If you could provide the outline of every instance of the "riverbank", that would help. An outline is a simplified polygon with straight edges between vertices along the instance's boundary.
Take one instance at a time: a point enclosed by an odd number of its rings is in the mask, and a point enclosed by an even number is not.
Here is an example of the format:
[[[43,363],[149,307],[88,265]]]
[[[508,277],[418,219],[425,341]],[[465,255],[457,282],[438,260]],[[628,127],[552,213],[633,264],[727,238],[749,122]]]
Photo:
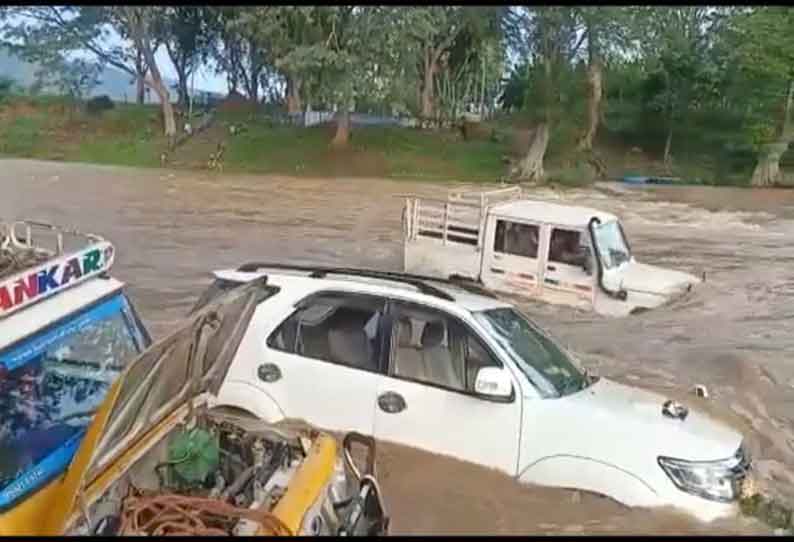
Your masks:
[[[293,127],[273,122],[262,111],[253,116],[249,109],[219,109],[209,127],[168,154],[158,105],[115,104],[114,108],[92,114],[65,98],[41,96],[8,96],[0,101],[0,156],[98,164],[231,173],[276,174],[303,177],[369,177],[437,182],[452,181],[481,183],[496,182],[507,177],[511,167],[528,148],[531,124],[526,118],[503,117],[468,130],[425,131],[397,126],[354,126],[348,149],[334,149],[329,145],[336,127],[333,123],[306,128]],[[594,143],[603,176],[613,179],[629,174],[673,176],[699,184],[747,184],[748,172],[731,175],[718,173],[703,157],[676,162],[675,171],[668,171],[656,151],[636,147],[633,134],[611,132],[605,124]],[[598,179],[588,157],[576,151],[577,124],[563,122],[554,130],[544,162],[548,183],[564,186],[587,186]],[[214,159],[221,150],[221,159]]]

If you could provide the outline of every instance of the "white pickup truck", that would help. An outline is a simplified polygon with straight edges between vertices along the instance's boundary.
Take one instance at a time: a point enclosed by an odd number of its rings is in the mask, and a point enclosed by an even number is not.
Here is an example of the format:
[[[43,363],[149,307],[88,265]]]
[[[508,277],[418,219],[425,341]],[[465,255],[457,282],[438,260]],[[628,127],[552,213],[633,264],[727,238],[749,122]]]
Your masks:
[[[455,275],[479,281],[491,290],[594,311],[607,316],[624,316],[641,309],[654,308],[689,291],[700,279],[690,274],[641,263],[634,258],[621,223],[614,215],[593,209],[523,199],[519,186],[487,192],[452,192],[447,199],[407,197],[403,215],[404,253],[404,271],[446,278]]]
[[[218,404],[239,408],[271,423],[292,417],[331,431],[354,431],[476,463],[505,472],[523,482],[586,490],[605,495],[629,506],[676,506],[706,520],[733,514],[751,463],[739,432],[707,415],[653,393],[589,375],[571,354],[519,311],[468,281],[462,282],[375,271],[253,263],[215,273],[216,280],[200,299],[197,308],[251,280],[265,280],[270,294],[257,306],[218,394]]]
[[[109,276],[115,253],[113,245],[97,235],[30,221],[0,222],[0,518],[13,508],[24,507],[30,497],[64,472],[78,447],[95,410],[103,401],[111,385],[127,364],[149,345],[150,339],[125,292],[123,283]]]

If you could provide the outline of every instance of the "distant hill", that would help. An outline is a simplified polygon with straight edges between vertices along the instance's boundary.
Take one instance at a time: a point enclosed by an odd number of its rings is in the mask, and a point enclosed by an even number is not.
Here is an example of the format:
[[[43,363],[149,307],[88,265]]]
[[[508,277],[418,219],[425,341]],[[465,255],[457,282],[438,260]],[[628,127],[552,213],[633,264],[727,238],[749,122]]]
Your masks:
[[[119,102],[133,102],[136,97],[136,86],[130,75],[118,69],[108,66],[102,72],[99,77],[100,83],[91,91],[90,96],[108,95],[112,100]],[[35,82],[37,66],[18,57],[4,48],[0,46],[0,76],[4,76],[14,80],[16,84],[24,88],[28,88]],[[157,96],[152,92],[147,92],[146,103],[157,103]],[[196,89],[196,94],[210,94],[214,97],[223,97],[221,95]],[[176,84],[176,80],[165,78],[166,83],[173,88]],[[176,93],[173,93],[173,100],[176,101]]]

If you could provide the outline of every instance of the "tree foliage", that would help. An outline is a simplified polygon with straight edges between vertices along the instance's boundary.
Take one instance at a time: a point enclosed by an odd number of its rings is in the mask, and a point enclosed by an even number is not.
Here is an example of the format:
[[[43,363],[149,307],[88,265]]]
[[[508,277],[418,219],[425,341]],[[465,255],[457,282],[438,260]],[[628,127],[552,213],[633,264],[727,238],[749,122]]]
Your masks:
[[[168,134],[176,129],[166,104],[170,99],[155,53],[164,48],[176,73],[179,102],[187,101],[190,74],[210,62],[227,80],[229,89],[257,103],[264,94],[269,104],[278,103],[293,115],[314,107],[337,110],[336,145],[343,145],[350,136],[349,112],[354,109],[414,115],[432,127],[458,121],[465,112],[487,113],[496,105],[530,119],[534,129],[519,172],[524,178],[543,178],[543,159],[550,142],[574,125],[577,151],[592,155],[600,130],[630,134],[663,155],[669,168],[674,168],[679,156],[690,156],[698,137],[718,154],[742,147],[758,154],[755,171],[747,173],[756,185],[780,181],[779,161],[794,138],[794,14],[785,6],[512,6],[273,6],[178,6],[156,7],[98,6],[10,6],[0,8],[1,37],[23,57],[45,67],[45,74],[65,93],[80,97],[90,90],[93,73],[104,65],[121,69],[142,85],[148,85],[160,96]]]

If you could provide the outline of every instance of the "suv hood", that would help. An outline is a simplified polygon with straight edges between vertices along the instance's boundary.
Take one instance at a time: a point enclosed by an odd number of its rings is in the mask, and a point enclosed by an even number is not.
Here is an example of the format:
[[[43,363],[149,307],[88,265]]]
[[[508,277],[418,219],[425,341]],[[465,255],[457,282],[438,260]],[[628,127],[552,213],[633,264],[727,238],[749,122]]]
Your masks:
[[[668,297],[683,293],[689,286],[702,282],[699,278],[687,273],[642,263],[632,260],[616,271],[613,280],[629,292],[645,293]]]
[[[726,424],[692,408],[684,420],[668,417],[662,414],[662,407],[667,398],[659,394],[620,384],[601,378],[587,389],[563,398],[538,401],[538,420],[529,426],[521,463],[525,466],[545,457],[556,455],[576,455],[615,465],[633,472],[647,470],[649,465],[655,465],[659,455],[692,461],[718,460],[731,457],[741,445],[742,435]],[[528,442],[539,443],[537,447]]]

